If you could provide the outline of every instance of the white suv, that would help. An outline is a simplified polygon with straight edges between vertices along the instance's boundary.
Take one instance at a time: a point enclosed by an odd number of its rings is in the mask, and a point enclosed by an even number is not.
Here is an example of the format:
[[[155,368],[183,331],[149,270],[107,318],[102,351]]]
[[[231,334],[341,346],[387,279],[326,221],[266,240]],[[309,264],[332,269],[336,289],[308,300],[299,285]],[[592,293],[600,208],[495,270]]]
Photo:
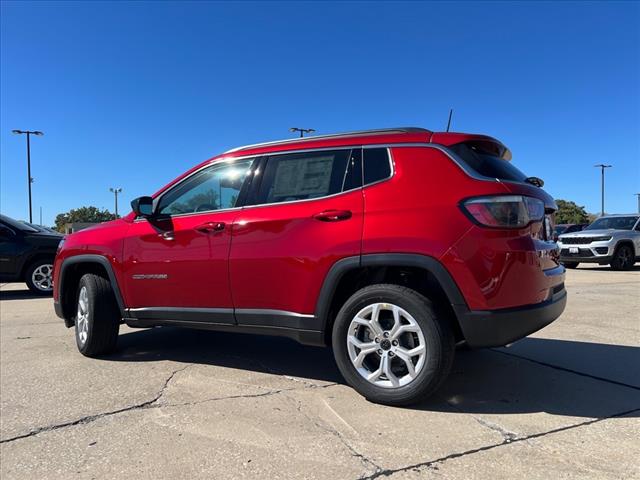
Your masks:
[[[576,268],[579,263],[597,263],[601,265],[608,264],[615,270],[630,270],[636,262],[640,260],[640,214],[631,215],[609,215],[600,217],[582,231],[560,235],[558,241],[558,245],[560,249],[560,261],[568,268]]]

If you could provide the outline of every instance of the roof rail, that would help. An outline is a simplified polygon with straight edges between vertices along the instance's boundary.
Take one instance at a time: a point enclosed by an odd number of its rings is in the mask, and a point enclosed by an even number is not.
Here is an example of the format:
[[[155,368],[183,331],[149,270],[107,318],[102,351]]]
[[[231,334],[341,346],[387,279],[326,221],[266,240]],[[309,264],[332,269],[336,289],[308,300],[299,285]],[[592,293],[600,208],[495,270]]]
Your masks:
[[[282,144],[310,141],[319,139],[338,138],[355,136],[383,134],[404,133],[431,133],[430,130],[418,127],[400,127],[396,128],[376,129],[322,135],[302,137],[260,143],[247,145],[231,149],[225,152],[225,154],[240,151],[245,149]]]

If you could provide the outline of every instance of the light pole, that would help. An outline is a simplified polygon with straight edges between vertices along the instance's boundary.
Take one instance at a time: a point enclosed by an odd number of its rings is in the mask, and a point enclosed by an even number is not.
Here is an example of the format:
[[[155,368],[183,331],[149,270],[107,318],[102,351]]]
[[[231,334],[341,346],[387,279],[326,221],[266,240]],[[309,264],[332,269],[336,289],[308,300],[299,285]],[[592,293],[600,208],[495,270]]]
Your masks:
[[[29,222],[33,224],[32,213],[32,200],[31,185],[34,179],[31,177],[30,158],[30,135],[42,136],[44,132],[38,131],[25,131],[16,129],[11,132],[18,135],[21,134],[26,134],[27,142],[27,163],[28,185],[29,209]]]
[[[292,132],[299,132],[300,134],[300,138],[303,138],[305,133],[311,133],[315,132],[315,129],[310,128],[308,129],[293,127],[289,129]]]
[[[637,208],[639,214],[640,212],[640,193],[637,193],[633,195],[637,196],[638,203],[638,207]]]
[[[593,166],[601,168],[601,216],[603,216],[605,212],[605,200],[604,202],[605,194],[605,169],[610,167],[611,169],[612,165],[604,164],[598,164]]]
[[[118,216],[118,194],[122,192],[122,188],[113,187],[109,189],[109,191],[114,193],[115,201],[115,214],[117,218]]]

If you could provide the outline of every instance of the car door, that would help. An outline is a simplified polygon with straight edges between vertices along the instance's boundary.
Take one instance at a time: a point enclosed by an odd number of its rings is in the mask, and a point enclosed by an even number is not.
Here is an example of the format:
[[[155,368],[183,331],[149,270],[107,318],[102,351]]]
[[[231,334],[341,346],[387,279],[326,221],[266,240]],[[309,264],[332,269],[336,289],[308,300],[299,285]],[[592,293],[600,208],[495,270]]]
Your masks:
[[[24,247],[21,233],[0,222],[0,276],[5,279],[14,278],[18,273],[18,261]]]
[[[338,150],[328,150],[272,155],[262,161],[267,165],[258,167],[263,173],[254,182],[248,205],[243,208],[234,221],[229,265],[231,285],[237,324],[318,330],[320,326],[313,316],[317,297],[328,270],[339,259],[360,254],[363,217],[363,199],[361,187],[361,148]]]
[[[141,319],[157,319],[196,322],[233,323],[233,307],[228,279],[228,260],[232,223],[239,212],[238,201],[242,186],[248,175],[253,158],[213,163],[195,172],[162,194],[154,200],[154,216],[148,219],[136,219],[129,229],[124,243],[123,262],[127,302],[131,308],[131,316]]]

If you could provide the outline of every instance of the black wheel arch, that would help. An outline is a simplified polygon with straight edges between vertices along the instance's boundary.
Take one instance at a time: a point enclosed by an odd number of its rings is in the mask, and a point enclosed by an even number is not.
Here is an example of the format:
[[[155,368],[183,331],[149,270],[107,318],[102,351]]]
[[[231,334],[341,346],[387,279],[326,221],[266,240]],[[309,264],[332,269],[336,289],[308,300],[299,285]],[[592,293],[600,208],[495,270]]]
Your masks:
[[[50,263],[53,264],[55,257],[55,252],[49,252],[43,251],[37,252],[37,251],[23,259],[19,267],[19,278],[24,281],[26,279],[26,275],[30,267],[36,262],[43,260],[50,260]]]
[[[101,255],[93,254],[84,254],[66,258],[61,265],[58,278],[59,308],[56,308],[56,313],[64,319],[67,327],[73,326],[73,318],[75,303],[75,295],[80,278],[87,273],[93,273],[106,276],[111,285],[121,316],[125,317],[125,307],[124,302],[119,285],[111,264],[107,258]]]
[[[378,253],[343,258],[334,263],[325,277],[316,304],[315,315],[326,338],[330,338],[335,313],[336,304],[335,299],[340,293],[338,289],[342,281],[350,275],[367,270],[373,270],[379,272],[381,268],[411,268],[426,272],[434,279],[446,300],[447,305],[454,314],[457,333],[461,333],[458,318],[461,313],[468,312],[468,307],[460,290],[448,271],[436,258],[418,254],[394,253]],[[382,279],[374,279],[364,285],[375,283],[382,283]]]

